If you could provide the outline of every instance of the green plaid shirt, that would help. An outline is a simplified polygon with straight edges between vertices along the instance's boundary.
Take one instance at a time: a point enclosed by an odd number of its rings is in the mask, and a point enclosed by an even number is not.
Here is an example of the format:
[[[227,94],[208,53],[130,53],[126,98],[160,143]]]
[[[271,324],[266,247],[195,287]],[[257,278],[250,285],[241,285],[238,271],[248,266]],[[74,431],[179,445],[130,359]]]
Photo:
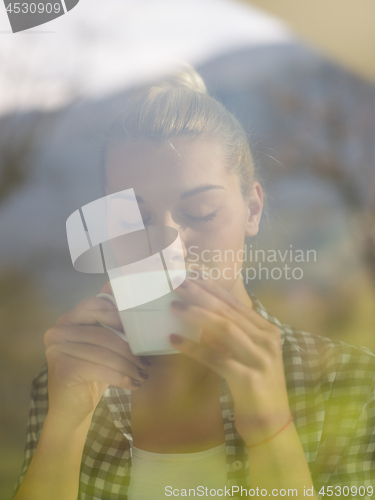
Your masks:
[[[374,397],[375,377],[375,355],[368,350],[295,330],[270,315],[257,299],[253,296],[254,307],[257,312],[281,329],[285,373],[291,410],[317,493],[324,486],[375,486],[375,401]],[[132,456],[131,405],[131,391],[111,386],[105,392],[95,411],[87,438],[81,462],[79,500],[126,500],[131,477]],[[227,385],[223,379],[221,401],[225,437],[228,487],[241,485],[249,489],[248,464],[247,452],[243,441],[235,429],[233,400]],[[38,442],[48,409],[47,372],[46,367],[33,382],[24,464],[17,488],[24,477]],[[351,495],[347,498],[369,498],[363,495]]]

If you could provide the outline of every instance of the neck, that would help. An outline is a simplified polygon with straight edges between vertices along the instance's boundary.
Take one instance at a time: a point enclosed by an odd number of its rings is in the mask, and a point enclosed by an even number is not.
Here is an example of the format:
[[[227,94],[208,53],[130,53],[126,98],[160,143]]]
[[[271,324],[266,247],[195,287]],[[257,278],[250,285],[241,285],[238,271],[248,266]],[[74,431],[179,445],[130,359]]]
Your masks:
[[[152,365],[148,370],[150,377],[147,384],[148,389],[155,393],[155,397],[160,397],[160,391],[166,398],[173,394],[185,394],[193,392],[196,393],[197,387],[203,387],[214,383],[220,379],[207,367],[183,354],[178,353],[169,355],[155,356],[151,357]]]
[[[252,308],[253,304],[251,299],[247,292],[244,284],[242,280],[238,278],[232,287],[229,291],[231,295],[232,295],[248,307]]]

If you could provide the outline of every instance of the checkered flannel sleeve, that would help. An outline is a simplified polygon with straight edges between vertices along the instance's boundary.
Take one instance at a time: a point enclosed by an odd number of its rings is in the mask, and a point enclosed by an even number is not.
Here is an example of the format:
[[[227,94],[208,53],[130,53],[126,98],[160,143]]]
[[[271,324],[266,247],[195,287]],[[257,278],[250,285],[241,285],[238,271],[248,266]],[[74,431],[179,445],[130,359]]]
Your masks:
[[[336,377],[331,386],[330,397],[326,404],[326,414],[316,460],[312,467],[313,473],[318,479],[316,486],[318,494],[321,486],[332,486],[337,494],[334,498],[343,498],[347,497],[343,489],[346,485],[346,494],[349,488],[351,498],[363,498],[363,494],[359,494],[359,488],[371,487],[375,490],[375,387],[374,382],[375,370],[373,354],[363,350],[361,354],[351,358],[341,369],[336,372]],[[347,353],[341,356],[350,358]]]
[[[295,416],[295,422],[310,470],[318,497],[323,498],[328,486],[335,490],[334,498],[345,498],[348,488],[353,492],[372,486],[375,492],[375,355],[365,348],[360,348],[294,330],[292,334],[287,333],[284,347],[286,372],[291,408]],[[359,498],[364,496],[349,493],[351,498]]]
[[[44,421],[46,417],[48,409],[47,373],[47,367],[45,367],[33,381],[32,385],[31,396],[27,425],[27,430],[24,460],[22,467],[20,476],[16,484],[14,494],[15,495],[19,488],[30,464],[40,437]]]

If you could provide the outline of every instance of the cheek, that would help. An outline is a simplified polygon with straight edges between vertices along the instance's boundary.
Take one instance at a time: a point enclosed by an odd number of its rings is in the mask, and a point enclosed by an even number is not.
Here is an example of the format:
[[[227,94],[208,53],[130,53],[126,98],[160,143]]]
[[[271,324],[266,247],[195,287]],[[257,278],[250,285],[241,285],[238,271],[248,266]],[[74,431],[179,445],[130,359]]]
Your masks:
[[[241,262],[237,259],[238,251],[243,250],[246,225],[246,214],[238,212],[236,216],[229,214],[219,220],[204,224],[197,230],[188,229],[181,237],[187,250],[187,255],[188,261],[192,261],[198,263],[204,263],[208,266],[217,268],[234,267],[237,262]]]
[[[234,248],[242,247],[244,242],[247,219],[246,207],[241,205],[235,207],[224,215],[222,219],[215,229],[216,229],[216,235],[213,230],[212,235],[216,241],[219,247]]]

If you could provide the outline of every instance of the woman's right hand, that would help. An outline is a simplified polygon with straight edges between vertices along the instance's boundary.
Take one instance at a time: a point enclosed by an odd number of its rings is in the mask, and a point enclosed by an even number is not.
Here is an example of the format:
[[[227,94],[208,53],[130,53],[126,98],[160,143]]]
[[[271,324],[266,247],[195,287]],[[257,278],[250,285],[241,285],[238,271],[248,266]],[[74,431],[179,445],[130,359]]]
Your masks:
[[[109,384],[132,390],[138,389],[148,376],[144,369],[149,360],[132,355],[128,344],[112,331],[101,326],[100,323],[107,325],[119,331],[123,331],[118,312],[115,306],[108,299],[93,297],[83,301],[72,310],[60,317],[56,325],[47,331],[44,338],[48,368],[49,417],[68,423],[79,424],[92,414]]]

